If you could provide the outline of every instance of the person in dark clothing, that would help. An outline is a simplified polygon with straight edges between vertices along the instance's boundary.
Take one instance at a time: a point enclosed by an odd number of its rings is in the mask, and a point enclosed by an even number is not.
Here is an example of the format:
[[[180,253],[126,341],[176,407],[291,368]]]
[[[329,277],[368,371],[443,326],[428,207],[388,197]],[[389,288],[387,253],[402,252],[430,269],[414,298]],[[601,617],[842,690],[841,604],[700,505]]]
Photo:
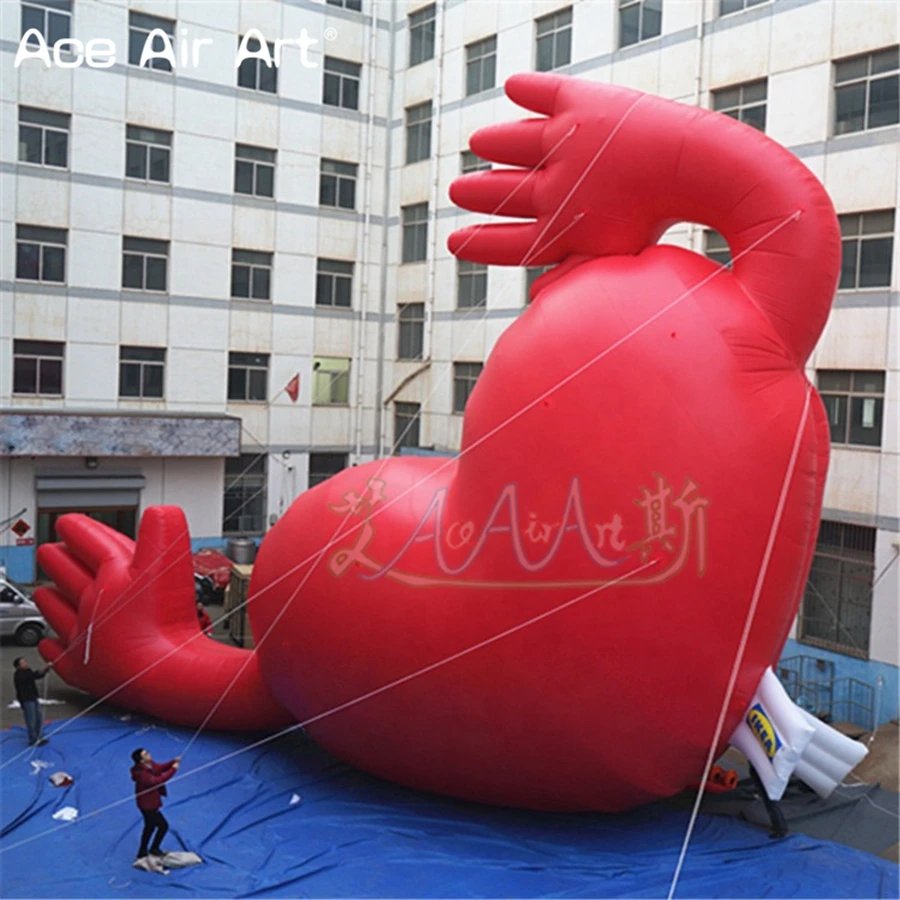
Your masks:
[[[52,663],[39,671],[31,670],[25,657],[17,657],[14,661],[14,682],[17,699],[22,709],[27,729],[29,746],[43,746],[48,742],[42,735],[43,718],[40,706],[36,682],[44,677],[52,667]]]
[[[162,798],[166,793],[165,782],[174,776],[180,764],[181,756],[164,763],[154,763],[149,752],[141,747],[132,753],[133,766],[131,770],[131,776],[135,783],[136,803],[144,818],[144,824],[137,860],[147,856],[164,857],[168,851],[161,849],[161,843],[168,830],[168,824],[161,812]]]
[[[199,624],[202,631],[208,636],[213,637],[213,623],[202,602],[198,600],[197,603],[197,611]]]

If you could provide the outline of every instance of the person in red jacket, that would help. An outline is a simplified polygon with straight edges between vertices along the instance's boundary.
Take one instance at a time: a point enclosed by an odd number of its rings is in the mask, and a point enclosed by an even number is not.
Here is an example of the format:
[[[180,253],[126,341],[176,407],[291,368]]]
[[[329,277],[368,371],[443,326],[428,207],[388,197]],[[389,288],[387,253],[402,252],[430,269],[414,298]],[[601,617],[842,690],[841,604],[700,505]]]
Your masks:
[[[162,798],[166,793],[165,782],[175,775],[180,764],[181,756],[164,763],[154,763],[149,752],[141,747],[132,753],[134,765],[131,770],[131,776],[135,783],[136,803],[144,818],[144,825],[137,860],[149,856],[164,857],[167,851],[161,849],[161,842],[168,830],[168,824],[161,812]],[[151,845],[150,840],[155,831],[155,836]]]

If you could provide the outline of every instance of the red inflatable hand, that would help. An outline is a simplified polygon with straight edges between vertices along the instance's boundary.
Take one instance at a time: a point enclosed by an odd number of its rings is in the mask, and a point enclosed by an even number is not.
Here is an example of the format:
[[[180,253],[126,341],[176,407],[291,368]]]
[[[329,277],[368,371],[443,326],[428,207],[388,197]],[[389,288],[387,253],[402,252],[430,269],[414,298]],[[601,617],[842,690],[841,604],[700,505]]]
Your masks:
[[[55,581],[55,588],[38,588],[34,599],[59,638],[43,640],[39,650],[66,682],[116,704],[185,725],[199,725],[211,711],[232,678],[238,678],[209,723],[211,727],[259,729],[286,724],[291,718],[271,699],[259,676],[257,660],[247,652],[211,641],[200,633],[193,585],[190,541],[184,514],[175,507],[155,507],[144,513],[137,543],[106,526],[77,513],[59,518],[56,528],[64,543],[43,545],[38,552],[40,567]]]

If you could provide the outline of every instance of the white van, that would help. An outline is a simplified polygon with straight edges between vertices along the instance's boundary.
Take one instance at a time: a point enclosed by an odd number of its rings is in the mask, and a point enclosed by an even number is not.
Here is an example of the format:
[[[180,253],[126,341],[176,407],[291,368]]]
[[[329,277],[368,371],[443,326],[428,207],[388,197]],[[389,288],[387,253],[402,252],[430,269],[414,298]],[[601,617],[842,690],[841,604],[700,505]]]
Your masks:
[[[4,569],[0,569],[0,637],[13,637],[20,646],[33,647],[50,632],[48,625],[35,604],[18,586],[7,577]]]

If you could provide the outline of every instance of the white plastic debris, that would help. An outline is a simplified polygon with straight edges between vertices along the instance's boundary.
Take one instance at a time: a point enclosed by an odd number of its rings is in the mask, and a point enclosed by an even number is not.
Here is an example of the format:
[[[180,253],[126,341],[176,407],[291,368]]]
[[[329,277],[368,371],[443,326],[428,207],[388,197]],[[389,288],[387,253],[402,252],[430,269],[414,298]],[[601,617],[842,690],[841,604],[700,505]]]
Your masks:
[[[291,796],[290,805],[294,805],[301,802],[301,796],[295,793]]]
[[[66,787],[74,783],[74,779],[67,772],[59,771],[49,776],[49,781],[56,787]]]
[[[70,822],[75,820],[78,816],[78,810],[73,807],[65,807],[53,814],[52,818],[55,820]]]
[[[33,776],[38,774],[42,769],[49,768],[51,764],[49,762],[41,760],[31,760],[30,764],[34,770],[29,774]]]

